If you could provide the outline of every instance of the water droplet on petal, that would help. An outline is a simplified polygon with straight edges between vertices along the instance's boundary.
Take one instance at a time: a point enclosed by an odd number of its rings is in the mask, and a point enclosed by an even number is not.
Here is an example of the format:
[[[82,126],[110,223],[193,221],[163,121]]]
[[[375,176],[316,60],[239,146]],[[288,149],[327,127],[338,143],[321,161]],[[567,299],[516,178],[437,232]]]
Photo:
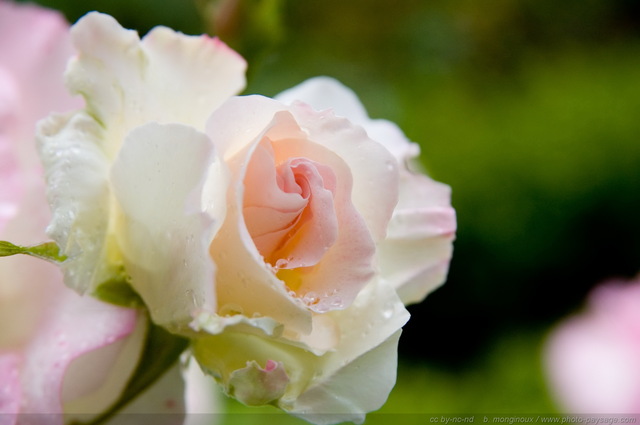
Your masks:
[[[278,259],[275,264],[274,267],[276,270],[285,268],[289,265],[289,261],[286,259]]]
[[[342,299],[338,297],[334,297],[331,301],[330,305],[334,308],[342,308],[344,305]]]
[[[305,304],[309,305],[313,305],[317,304],[320,300],[320,297],[314,292],[310,291],[304,295],[302,299]]]

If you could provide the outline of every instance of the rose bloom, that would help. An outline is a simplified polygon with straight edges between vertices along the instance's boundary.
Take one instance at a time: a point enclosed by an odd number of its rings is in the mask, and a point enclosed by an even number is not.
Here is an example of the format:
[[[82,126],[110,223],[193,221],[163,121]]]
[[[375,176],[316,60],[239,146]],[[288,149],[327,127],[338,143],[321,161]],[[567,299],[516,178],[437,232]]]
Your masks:
[[[328,78],[313,79],[280,95],[276,100],[260,96],[232,97],[244,86],[244,60],[215,38],[187,36],[157,27],[143,39],[121,28],[111,17],[93,13],[80,20],[71,31],[78,57],[70,63],[66,81],[70,90],[83,95],[88,107],[67,116],[53,116],[40,125],[40,146],[47,173],[53,216],[50,233],[70,259],[65,263],[66,281],[81,292],[93,291],[112,274],[124,274],[149,307],[153,321],[191,338],[194,357],[223,387],[226,393],[249,405],[273,404],[316,424],[364,420],[364,414],[382,406],[395,382],[398,337],[409,316],[403,304],[420,301],[444,280],[451,255],[456,216],[450,205],[448,187],[406,168],[419,151],[393,123],[370,119],[352,91]]]
[[[595,288],[589,296],[586,310],[562,322],[551,334],[545,348],[545,364],[550,388],[561,410],[568,413],[583,414],[640,414],[640,279],[631,282],[617,281],[610,281]]]
[[[76,418],[89,419],[105,410],[118,398],[136,366],[144,343],[147,324],[145,315],[135,310],[109,305],[90,297],[83,297],[65,286],[59,268],[42,260],[25,256],[0,258],[0,423],[5,424],[37,423],[56,424]],[[44,231],[50,215],[45,196],[43,173],[35,147],[35,122],[53,111],[63,111],[82,106],[81,99],[72,99],[64,88],[62,74],[72,51],[66,21],[56,12],[33,6],[0,1],[0,239],[23,244],[39,243],[47,238]],[[181,370],[175,367],[125,409],[131,413],[182,413],[185,408]],[[205,411],[208,407],[201,401],[193,399],[189,401],[191,411]],[[202,386],[201,379],[191,371],[189,391]],[[159,423],[175,423],[181,416],[169,415]],[[119,423],[120,417],[115,417],[109,423]]]

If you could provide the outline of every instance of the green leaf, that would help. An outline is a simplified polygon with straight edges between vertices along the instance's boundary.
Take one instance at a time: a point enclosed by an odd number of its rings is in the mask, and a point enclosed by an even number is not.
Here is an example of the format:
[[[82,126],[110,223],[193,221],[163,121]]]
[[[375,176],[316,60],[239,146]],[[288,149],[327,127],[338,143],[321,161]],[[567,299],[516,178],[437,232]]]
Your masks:
[[[136,369],[120,397],[109,409],[89,422],[74,422],[74,425],[99,425],[104,423],[114,416],[124,407],[159,379],[178,360],[181,353],[187,348],[189,341],[182,337],[177,336],[154,324],[149,320],[149,327],[144,348]]]
[[[66,256],[60,254],[59,246],[54,242],[48,242],[38,245],[27,247],[15,245],[7,241],[0,241],[0,257],[16,255],[17,254],[23,254],[28,255],[52,262],[56,263],[60,263],[66,260]]]

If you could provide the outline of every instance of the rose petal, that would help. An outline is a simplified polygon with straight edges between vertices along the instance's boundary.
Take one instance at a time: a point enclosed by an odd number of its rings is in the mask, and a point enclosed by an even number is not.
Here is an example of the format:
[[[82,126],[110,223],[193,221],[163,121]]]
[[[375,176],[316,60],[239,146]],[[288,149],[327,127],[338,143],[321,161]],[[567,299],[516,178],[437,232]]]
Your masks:
[[[149,123],[134,130],[127,137],[112,169],[113,190],[121,208],[117,236],[134,289],[143,297],[155,322],[165,326],[185,326],[191,321],[192,315],[198,309],[214,311],[216,302],[213,287],[214,266],[208,254],[209,245],[224,215],[227,182],[221,164],[216,159],[213,146],[207,136],[183,125]],[[212,209],[220,211],[212,214]]]
[[[289,334],[271,335],[261,332],[250,333],[246,327],[227,327],[223,333],[195,339],[193,347],[194,355],[203,367],[226,387],[234,371],[245,369],[247,361],[255,361],[261,365],[271,360],[282,364],[289,380],[286,390],[277,403],[279,407],[290,413],[316,423],[334,423],[346,420],[360,420],[366,412],[377,409],[383,404],[395,382],[396,352],[399,330],[408,319],[408,313],[392,288],[377,279],[364,289],[348,309],[326,313],[321,321],[314,321],[314,329],[317,333],[297,342]],[[329,333],[339,338],[327,352],[314,351],[311,347],[320,345],[310,337],[324,339]],[[326,328],[328,332],[324,335],[321,328]]]
[[[21,413],[62,413],[61,396],[65,374],[71,362],[85,354],[109,345],[129,335],[136,325],[136,311],[113,306],[88,298],[84,298],[69,290],[64,289],[60,292],[58,300],[51,300],[55,310],[30,343],[26,351],[22,374],[24,400]],[[139,338],[137,344],[136,359],[143,339]],[[121,381],[121,386],[125,383],[128,376],[126,373]],[[84,380],[87,376],[81,376]]]
[[[311,315],[302,302],[298,302],[291,298],[281,281],[276,278],[270,265],[264,262],[244,225],[240,207],[242,196],[237,190],[229,190],[234,202],[229,203],[225,222],[211,244],[210,253],[218,268],[216,276],[216,292],[220,312],[230,309],[249,317],[256,316],[266,316],[286,325],[298,332],[309,333],[311,329]]]
[[[400,168],[400,197],[389,224],[386,239],[380,242],[378,255],[382,275],[395,287],[405,303],[421,302],[427,294],[444,282],[448,271],[455,231],[455,211],[451,208],[449,188],[422,175],[410,173],[406,168],[409,162],[419,154],[419,146],[408,140],[397,125],[386,120],[370,119],[354,92],[337,81],[326,77],[316,77],[309,80],[276,96],[278,100],[292,104],[298,101],[306,102],[317,110],[330,109],[363,127],[371,138],[384,146],[395,158]]]
[[[312,310],[320,312],[348,307],[358,293],[369,281],[374,273],[372,262],[375,248],[366,218],[359,213],[353,199],[356,189],[349,164],[335,153],[314,141],[322,139],[324,144],[332,142],[312,132],[308,135],[311,141],[304,139],[300,140],[291,137],[299,128],[290,113],[280,112],[275,117],[272,126],[266,133],[274,142],[277,163],[290,158],[305,158],[314,161],[331,170],[332,177],[334,212],[326,206],[316,214],[336,214],[338,227],[337,237],[331,247],[324,243],[315,242],[328,248],[318,263],[312,267],[279,274],[307,303]],[[351,134],[348,126],[342,133],[345,144],[358,143],[357,135]],[[331,117],[323,116],[322,121],[332,122]],[[370,158],[374,167],[377,158]],[[363,147],[362,155],[367,155],[366,148]]]
[[[15,81],[9,73],[0,68],[0,182],[2,182],[2,189],[0,193],[0,233],[8,221],[15,216],[18,210],[18,206],[25,190],[20,165],[17,143],[13,142],[15,135],[11,134],[12,126],[16,126],[15,110],[18,106],[18,93]]]
[[[183,377],[180,363],[176,362],[173,366],[166,370],[162,376],[130,403],[125,406],[119,413],[117,424],[129,424],[133,425],[143,423],[151,423],[161,425],[168,425],[181,424],[184,417],[186,402],[184,393],[185,389],[185,381]]]
[[[311,315],[302,302],[291,298],[283,284],[274,274],[271,266],[264,261],[247,230],[243,216],[244,186],[238,183],[244,180],[245,169],[251,154],[250,149],[257,147],[271,121],[281,105],[260,96],[251,96],[247,98],[232,98],[213,114],[207,126],[207,132],[229,167],[232,175],[231,181],[236,182],[229,192],[227,204],[229,209],[224,224],[212,243],[210,253],[215,262],[219,267],[217,275],[217,293],[220,309],[224,309],[226,305],[242,307],[240,313],[246,316],[268,316],[300,333],[309,333],[311,329]]]
[[[68,26],[60,13],[30,5],[2,1],[0,5],[0,179],[2,186],[0,193],[0,233],[8,220],[16,214],[22,197],[29,191],[25,188],[40,184],[42,170],[35,150],[34,137],[34,126],[37,121],[53,111],[62,111],[81,105],[81,99],[73,99],[65,92],[63,84],[63,71],[72,52],[68,31]]]
[[[311,78],[298,85],[288,89],[275,96],[274,99],[289,105],[299,101],[303,102],[311,106],[318,111],[331,109],[338,116],[347,117],[355,123],[368,119],[367,113],[364,107],[354,92],[331,77],[320,76]]]
[[[119,146],[119,141],[134,127],[148,121],[179,122],[202,130],[208,116],[225,100],[243,88],[245,83],[244,72],[247,65],[242,58],[217,39],[212,39],[205,35],[196,37],[183,35],[164,27],[156,27],[141,41],[135,31],[125,30],[110,16],[93,12],[86,15],[72,27],[73,42],[79,53],[78,59],[71,64],[68,74],[68,84],[71,90],[83,94],[87,100],[88,110],[105,128],[105,149],[115,154]]]
[[[42,320],[43,313],[49,305],[51,299],[55,297],[60,288],[61,275],[54,265],[37,259],[25,256],[15,256],[8,258],[2,258],[0,262],[0,323],[4,324],[0,329],[0,349],[18,349],[26,344],[32,336],[37,332]]]
[[[339,118],[328,112],[317,113],[303,103],[291,106],[292,113],[299,125],[307,131],[309,139],[336,153],[346,164],[352,175],[353,185],[351,192],[351,201],[358,212],[363,218],[375,241],[382,239],[386,232],[386,227],[398,199],[398,174],[396,161],[385,148],[367,137],[366,133],[359,127],[355,126],[345,119]],[[341,182],[341,176],[336,175],[337,181]]]
[[[455,236],[456,224],[455,210],[450,206],[450,188],[425,176],[403,170],[401,174],[400,199],[388,227],[387,238],[378,245],[378,254],[381,275],[396,289],[405,304],[421,302],[428,294],[444,282],[452,255],[452,242]]]
[[[91,290],[108,278],[105,274],[100,261],[105,253],[105,234],[108,228],[109,213],[108,162],[100,148],[100,127],[90,116],[80,113],[73,116],[53,116],[39,123],[38,136],[39,147],[46,173],[48,197],[52,212],[52,219],[47,231],[50,237],[55,240],[68,260],[61,266],[65,272],[65,283],[80,293],[84,293]]]
[[[80,420],[96,416],[111,407],[120,396],[139,363],[140,354],[143,348],[148,327],[146,317],[142,314],[137,314],[135,328],[124,338],[109,342],[105,345],[76,357],[68,366],[64,374],[61,396],[65,416],[72,420]]]
[[[243,201],[243,213],[245,222],[256,246],[267,262],[280,269],[315,266],[337,239],[338,225],[333,199],[335,188],[335,177],[330,168],[302,158],[290,159],[276,167],[272,153],[267,160],[259,161],[262,152],[267,151],[260,145],[271,144],[267,136],[256,148],[252,156],[244,179],[245,193]],[[264,168],[270,168],[273,177],[269,180],[263,179]],[[292,186],[290,194],[284,191],[282,185]]]
[[[212,377],[205,374],[192,356],[188,361],[187,367],[183,369],[183,375],[186,385],[184,397],[188,415],[186,419],[185,425],[210,425],[215,422],[213,414],[222,415],[224,412],[221,390]]]
[[[384,342],[340,369],[330,378],[310,389],[297,398],[294,409],[290,413],[317,425],[350,422],[358,424],[363,423],[367,413],[379,409],[386,401],[390,392],[396,381],[397,357],[397,348],[401,331],[397,331],[394,335],[390,337]]]
[[[90,12],[72,28],[73,43],[79,52],[78,57],[68,66],[67,83],[71,91],[82,94],[87,102],[87,109],[71,117],[52,117],[42,124],[39,131],[40,149],[47,172],[48,194],[53,208],[53,217],[49,233],[69,258],[65,266],[67,284],[81,292],[91,290],[114,274],[111,268],[120,266],[121,259],[105,237],[112,223],[108,179],[109,162],[116,156],[125,137],[134,128],[149,121],[172,122],[181,121],[198,129],[204,128],[206,117],[221,103],[244,86],[245,61],[219,41],[206,36],[189,37],[164,28],[155,28],[141,41],[135,32],[125,30],[110,16]]]
[[[20,412],[22,388],[21,387],[19,369],[21,365],[19,353],[6,352],[0,352],[0,382],[2,382],[0,389],[0,424],[5,425],[14,425],[17,419],[16,416]]]
[[[16,149],[32,151],[33,123],[54,111],[61,112],[80,106],[82,102],[80,98],[74,99],[66,92],[63,83],[63,73],[66,67],[66,63],[73,53],[71,46],[67,23],[61,13],[36,6],[3,1],[0,5],[0,67],[13,76],[19,95],[19,102],[13,111],[18,120],[19,129],[13,128],[14,134],[23,143],[17,143]],[[32,165],[37,164],[37,157],[31,153],[29,158],[25,156],[20,160],[27,160]],[[0,101],[0,110],[5,106]]]
[[[318,383],[335,374],[342,366],[355,360],[369,350],[382,344],[399,330],[409,320],[409,314],[392,288],[382,281],[374,279],[358,296],[349,309],[333,311],[328,314],[338,326],[340,341],[323,359],[322,374],[317,379]]]
[[[397,345],[400,334],[400,328],[409,320],[409,315],[393,289],[381,281],[375,280],[361,292],[350,308],[329,313],[330,316],[339,327],[340,341],[331,351],[321,357],[317,370],[322,371],[314,379],[304,393],[284,409],[295,415],[315,423],[335,423],[348,420],[362,422],[366,413],[381,407],[395,383],[397,364]]]
[[[280,243],[282,238],[288,233],[307,204],[307,200],[300,195],[300,187],[294,182],[295,178],[289,167],[285,176],[277,172],[271,143],[266,139],[254,149],[244,180],[243,216],[248,230],[258,250],[265,258],[271,254]]]
[[[273,254],[275,258],[286,259],[287,264],[286,268],[308,267],[315,266],[335,243],[338,236],[338,223],[334,205],[335,177],[330,168],[303,158],[286,162],[283,166],[293,168],[302,188],[308,200],[308,204],[301,216],[295,232],[289,238],[284,245]]]
[[[292,88],[288,89],[277,95],[275,99],[286,104],[292,104],[297,101],[306,103],[318,111],[327,110],[333,111],[335,115],[348,118],[352,123],[364,127],[369,137],[380,143],[401,163],[406,159],[419,155],[419,147],[407,139],[397,125],[387,120],[381,119],[370,119],[364,107],[357,96],[352,90],[333,78],[321,76],[311,78]]]
[[[390,216],[397,199],[397,170],[395,161],[383,147],[367,138],[362,130],[328,113],[317,113],[304,106],[292,107],[292,113],[286,112],[286,107],[272,100],[257,96],[249,96],[230,100],[213,115],[208,125],[208,132],[235,174],[231,181],[242,181],[242,169],[246,167],[251,153],[250,149],[265,137],[273,141],[276,165],[294,157],[306,158],[327,166],[334,172],[337,185],[335,201],[340,225],[338,240],[324,256],[322,261],[311,270],[305,270],[303,275],[282,276],[285,280],[296,281],[292,286],[301,297],[308,296],[310,308],[320,311],[347,307],[373,273],[371,261],[374,249],[370,231],[379,238],[383,236]],[[260,266],[263,261],[255,252],[248,257],[237,252],[233,254],[234,258],[251,258]],[[246,301],[246,290],[238,293],[230,303],[242,304]],[[243,227],[242,220],[236,224],[224,225],[221,234],[233,227]],[[214,255],[224,246],[213,240],[218,249],[211,249],[217,263],[222,263]],[[243,198],[240,192],[229,204],[239,204]],[[251,251],[253,242],[245,236],[246,249]],[[224,245],[226,249],[239,243],[226,240]],[[260,314],[272,314],[257,309]],[[258,273],[265,275],[263,267]],[[265,285],[258,280],[256,285]]]

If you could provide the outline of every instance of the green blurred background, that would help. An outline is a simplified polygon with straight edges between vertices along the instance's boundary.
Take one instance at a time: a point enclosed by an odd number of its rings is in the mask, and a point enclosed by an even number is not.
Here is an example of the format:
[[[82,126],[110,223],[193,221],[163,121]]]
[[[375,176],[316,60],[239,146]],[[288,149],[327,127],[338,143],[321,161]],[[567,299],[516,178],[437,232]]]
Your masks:
[[[422,149],[422,159],[431,176],[452,186],[459,227],[449,281],[421,304],[411,307],[412,317],[401,338],[399,381],[382,413],[403,413],[401,423],[425,423],[425,417],[407,413],[551,413],[557,410],[547,391],[542,372],[541,349],[552,325],[580,307],[589,289],[611,277],[631,278],[640,270],[640,58],[640,3],[633,0],[397,0],[218,0],[43,0],[38,3],[63,11],[71,23],[91,9],[113,14],[123,26],[145,32],[159,23],[187,33],[215,33],[249,59],[249,93],[273,95],[314,75],[331,75],[357,91],[372,117],[394,120]],[[264,415],[243,416],[243,423],[264,421]],[[371,415],[366,423],[384,423],[389,417]],[[229,401],[230,411],[247,413],[246,408]],[[278,417],[278,421],[302,422],[292,418]],[[258,408],[249,412],[275,412]]]

